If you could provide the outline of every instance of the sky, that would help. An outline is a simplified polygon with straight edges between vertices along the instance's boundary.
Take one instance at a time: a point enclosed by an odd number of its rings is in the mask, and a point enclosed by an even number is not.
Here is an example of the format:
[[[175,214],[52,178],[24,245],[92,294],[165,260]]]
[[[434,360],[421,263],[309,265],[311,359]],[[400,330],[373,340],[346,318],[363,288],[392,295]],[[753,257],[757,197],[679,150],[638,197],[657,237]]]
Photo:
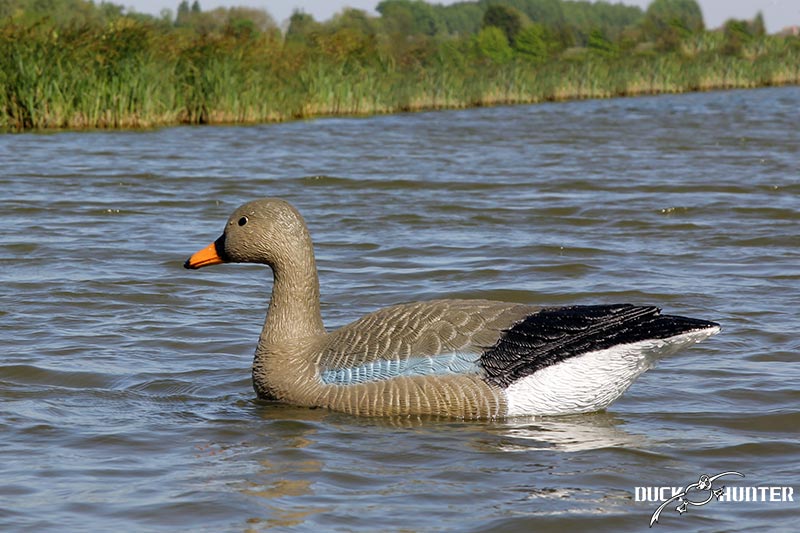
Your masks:
[[[774,33],[787,26],[800,25],[800,0],[698,0],[704,15],[707,28],[715,28],[720,26],[729,18],[750,19],[759,11],[763,12],[768,32]],[[199,0],[202,10],[209,10],[219,7],[247,6],[263,9],[270,13],[279,24],[288,19],[296,8],[314,16],[318,21],[326,20],[346,7],[362,9],[372,14],[380,0]],[[122,5],[137,12],[157,15],[164,9],[171,9],[174,13],[181,0],[110,0],[114,3]],[[646,7],[651,0],[625,0],[621,3]],[[430,3],[453,4],[454,0],[437,0]]]

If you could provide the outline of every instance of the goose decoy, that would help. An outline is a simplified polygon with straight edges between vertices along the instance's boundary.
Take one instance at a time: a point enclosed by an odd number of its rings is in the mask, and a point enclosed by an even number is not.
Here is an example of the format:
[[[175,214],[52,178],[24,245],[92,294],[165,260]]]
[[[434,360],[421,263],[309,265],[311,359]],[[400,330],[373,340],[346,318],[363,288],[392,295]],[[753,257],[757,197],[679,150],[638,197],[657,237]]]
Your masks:
[[[721,326],[709,321],[661,314],[657,307],[622,304],[542,308],[498,301],[446,299],[396,305],[375,311],[335,331],[325,332],[321,316],[319,283],[311,238],[301,214],[285,200],[270,198],[247,202],[232,213],[220,238],[189,258],[184,266],[192,270],[224,262],[259,263],[271,266],[274,281],[266,319],[258,343],[251,372],[257,397],[303,406],[318,407],[359,415],[437,415],[467,419],[586,413],[606,408],[660,358],[719,332]]]

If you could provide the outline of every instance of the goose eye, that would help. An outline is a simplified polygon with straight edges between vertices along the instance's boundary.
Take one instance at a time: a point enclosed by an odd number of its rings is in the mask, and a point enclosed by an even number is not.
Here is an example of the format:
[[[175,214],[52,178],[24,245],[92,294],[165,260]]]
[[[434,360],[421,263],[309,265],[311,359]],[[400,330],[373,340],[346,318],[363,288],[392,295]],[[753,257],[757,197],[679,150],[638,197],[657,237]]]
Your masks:
[[[242,216],[238,221],[238,225],[240,226],[244,226],[248,222],[248,218],[246,216]]]

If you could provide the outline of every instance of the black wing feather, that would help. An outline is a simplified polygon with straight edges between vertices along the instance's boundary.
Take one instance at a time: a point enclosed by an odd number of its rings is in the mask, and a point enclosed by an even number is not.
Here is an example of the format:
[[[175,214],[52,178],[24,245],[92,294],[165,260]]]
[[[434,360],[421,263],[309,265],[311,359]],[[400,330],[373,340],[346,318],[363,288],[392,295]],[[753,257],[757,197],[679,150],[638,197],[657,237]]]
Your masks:
[[[494,345],[482,354],[479,362],[486,372],[485,381],[504,388],[512,383],[539,370],[580,354],[609,348],[616,345],[628,344],[651,339],[662,339],[689,332],[717,326],[714,322],[677,316],[661,315],[659,308],[650,306],[635,306],[628,304],[579,306],[544,309],[527,317],[506,331]]]

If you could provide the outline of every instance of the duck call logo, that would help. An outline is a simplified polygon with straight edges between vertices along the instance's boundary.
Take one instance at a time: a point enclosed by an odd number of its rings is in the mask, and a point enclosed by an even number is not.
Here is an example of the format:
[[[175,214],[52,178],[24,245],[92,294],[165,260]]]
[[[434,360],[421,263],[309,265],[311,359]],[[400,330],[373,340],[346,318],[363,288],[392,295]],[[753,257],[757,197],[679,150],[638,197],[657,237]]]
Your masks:
[[[675,509],[681,515],[688,510],[689,506],[701,507],[707,504],[716,498],[718,501],[725,493],[725,487],[723,486],[716,488],[712,485],[716,480],[724,476],[735,475],[745,478],[744,474],[734,471],[720,473],[713,476],[704,474],[700,476],[698,482],[690,484],[661,504],[652,515],[650,521],[650,527],[657,523],[662,512],[671,504],[677,501],[679,503]]]

